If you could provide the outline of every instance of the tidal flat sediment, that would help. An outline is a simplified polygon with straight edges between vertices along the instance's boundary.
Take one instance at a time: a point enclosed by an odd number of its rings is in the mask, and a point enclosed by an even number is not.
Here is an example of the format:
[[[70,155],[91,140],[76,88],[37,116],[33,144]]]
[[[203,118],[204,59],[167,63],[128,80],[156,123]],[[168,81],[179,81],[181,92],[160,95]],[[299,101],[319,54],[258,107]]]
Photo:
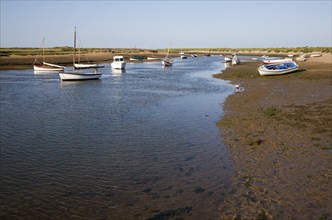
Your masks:
[[[219,211],[219,218],[224,219],[332,219],[332,193],[332,63],[331,54],[325,54],[321,57],[310,59],[304,62],[299,62],[300,67],[299,71],[286,75],[263,77],[258,74],[257,69],[260,64],[259,62],[242,63],[237,66],[230,67],[213,77],[229,80],[234,84],[238,84],[244,88],[243,92],[233,94],[226,101],[224,107],[225,115],[218,123],[223,138],[234,161],[235,171],[233,178],[233,189],[227,193]]]

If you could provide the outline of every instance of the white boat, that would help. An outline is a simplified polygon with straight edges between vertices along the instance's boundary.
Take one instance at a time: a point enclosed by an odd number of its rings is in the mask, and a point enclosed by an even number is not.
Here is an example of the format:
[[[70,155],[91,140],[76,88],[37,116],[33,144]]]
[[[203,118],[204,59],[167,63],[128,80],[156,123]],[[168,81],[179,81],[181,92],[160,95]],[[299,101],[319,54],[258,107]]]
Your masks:
[[[268,59],[262,60],[264,64],[268,64],[279,63],[289,62],[292,61],[292,58],[285,58],[283,59]]]
[[[232,58],[225,56],[224,58],[224,62],[231,62],[232,60]]]
[[[101,66],[97,64],[90,64],[78,63],[74,63],[74,68],[77,69],[81,69],[96,68],[102,68],[105,66]]]
[[[160,58],[156,57],[147,57],[147,60],[160,60]]]
[[[173,62],[169,57],[170,48],[169,48],[166,54],[164,59],[161,61],[163,66],[165,67],[168,66],[172,66],[173,64]]]
[[[261,65],[258,69],[259,74],[263,76],[274,75],[280,75],[290,73],[298,70],[298,66],[295,62],[291,61],[287,62],[270,64],[267,64]]]
[[[100,73],[95,70],[92,72],[82,72],[76,71],[68,72],[60,71],[59,74],[61,80],[64,81],[77,81],[88,80],[92,80],[99,79],[102,75],[102,73]],[[74,50],[73,61],[73,65],[75,64],[75,60],[76,42],[76,28],[75,26],[74,43]],[[74,66],[73,68],[75,69]]]
[[[113,62],[111,63],[111,67],[114,69],[125,69],[126,63],[123,56],[114,56],[113,58]]]
[[[50,63],[45,62],[44,53],[44,43],[45,41],[43,37],[43,51],[42,58],[43,56],[43,61],[41,64],[37,59],[38,54],[37,56],[36,56],[33,67],[34,69],[34,71],[52,72],[54,71],[58,72],[59,71],[64,70],[65,67],[63,66],[58,65]]]
[[[191,54],[191,57],[195,57],[194,58],[198,57],[197,54]]]
[[[90,80],[94,80],[99,79],[102,75],[102,73],[100,73],[95,70],[93,71],[95,72],[90,72],[88,73],[75,71],[71,72],[67,72],[61,71],[60,70],[59,75],[62,81],[77,81]]]
[[[238,55],[234,55],[232,59],[232,63],[233,65],[237,65],[240,64],[240,59],[236,56]]]
[[[297,56],[296,60],[302,62],[306,61],[306,60],[305,56],[302,55],[298,57]]]
[[[321,53],[315,53],[310,55],[311,58],[323,56],[322,55]]]

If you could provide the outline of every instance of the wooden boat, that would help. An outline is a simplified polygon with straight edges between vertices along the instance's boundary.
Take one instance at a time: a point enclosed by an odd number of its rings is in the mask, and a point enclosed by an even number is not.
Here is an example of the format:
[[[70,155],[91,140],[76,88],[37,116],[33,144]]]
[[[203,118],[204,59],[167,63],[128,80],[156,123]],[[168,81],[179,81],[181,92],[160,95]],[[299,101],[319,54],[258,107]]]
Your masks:
[[[111,63],[111,67],[114,69],[125,69],[126,63],[123,56],[114,56],[113,58],[113,62]]]
[[[88,80],[92,80],[99,79],[102,75],[102,73],[97,72],[96,69],[92,72],[84,72],[74,71],[70,72],[60,71],[59,74],[61,80],[64,81],[77,81]],[[75,60],[76,42],[76,28],[75,26],[74,43],[74,52],[73,61],[73,65],[75,64]],[[73,69],[75,69],[74,66]]]
[[[274,75],[280,75],[290,73],[298,70],[298,66],[295,62],[291,61],[287,62],[270,64],[267,64],[261,65],[258,69],[259,74],[263,76]]]
[[[45,41],[43,37],[43,44],[42,49],[43,47],[43,51],[42,58],[43,56],[43,61],[41,64],[37,59],[38,54],[37,56],[36,56],[33,67],[34,69],[34,71],[49,72],[57,72],[62,70],[66,67],[50,63],[45,62],[45,54],[44,45]]]
[[[173,64],[173,62],[169,57],[170,48],[169,48],[164,59],[161,61],[163,66],[165,67],[168,66],[172,66]]]

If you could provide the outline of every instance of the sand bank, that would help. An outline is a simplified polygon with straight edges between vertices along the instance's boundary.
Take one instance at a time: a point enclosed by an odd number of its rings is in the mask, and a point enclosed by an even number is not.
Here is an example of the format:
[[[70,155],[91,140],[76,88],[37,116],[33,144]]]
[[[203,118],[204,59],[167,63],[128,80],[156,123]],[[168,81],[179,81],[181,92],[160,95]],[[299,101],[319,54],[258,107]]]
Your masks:
[[[234,186],[232,190],[226,194],[220,209],[220,219],[332,219],[332,213],[332,90],[332,61],[331,54],[325,54],[321,57],[312,58],[304,62],[299,62],[300,70],[294,73],[278,76],[261,77],[257,71],[260,62],[246,63],[231,67],[214,77],[228,80],[243,87],[244,91],[240,93],[236,93],[229,97],[224,105],[225,115],[218,124],[226,144],[234,160],[235,168],[235,174],[233,178]]]

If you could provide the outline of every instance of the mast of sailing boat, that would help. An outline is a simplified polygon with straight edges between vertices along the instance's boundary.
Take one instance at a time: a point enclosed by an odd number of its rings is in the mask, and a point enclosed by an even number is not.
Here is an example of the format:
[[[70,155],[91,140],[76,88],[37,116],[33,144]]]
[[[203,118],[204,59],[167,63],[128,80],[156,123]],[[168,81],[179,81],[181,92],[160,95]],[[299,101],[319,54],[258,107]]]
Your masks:
[[[76,48],[76,27],[75,25],[74,38],[74,46],[73,61],[73,68],[75,68],[75,58],[76,54],[75,56]]]

